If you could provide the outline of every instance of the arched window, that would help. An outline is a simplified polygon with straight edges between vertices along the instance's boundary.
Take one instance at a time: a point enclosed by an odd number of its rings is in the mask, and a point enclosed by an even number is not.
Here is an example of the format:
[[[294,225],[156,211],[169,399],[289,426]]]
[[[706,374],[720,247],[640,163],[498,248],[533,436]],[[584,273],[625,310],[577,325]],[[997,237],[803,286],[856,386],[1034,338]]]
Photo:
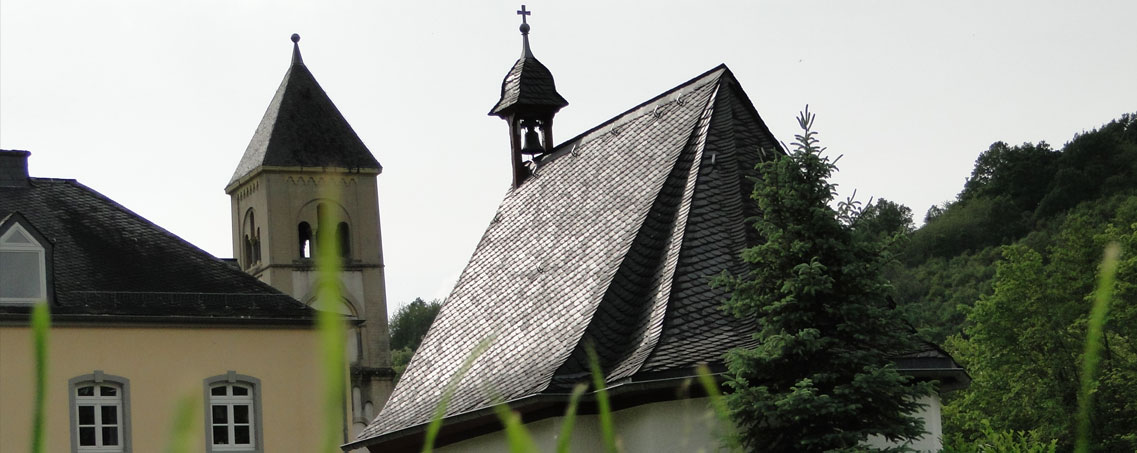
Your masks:
[[[350,233],[348,225],[346,222],[341,222],[337,225],[336,236],[336,240],[339,247],[339,252],[340,256],[345,258],[350,257],[350,252],[351,248],[350,243]]]
[[[260,385],[260,380],[251,376],[240,375],[233,371],[229,371],[224,375],[215,376],[204,380],[206,408],[206,436],[208,452],[235,451],[263,451]]]
[[[304,259],[309,259],[313,257],[313,232],[311,226],[306,222],[300,222],[298,226],[298,235],[299,241],[298,246],[299,256]]]
[[[69,392],[71,427],[71,444],[73,452],[119,452],[124,453],[131,452],[129,382],[126,378],[104,374],[100,369],[93,373],[69,379]]]
[[[246,213],[242,230],[244,267],[248,268],[261,261],[260,242],[260,232],[255,223],[255,217],[253,209],[249,208]]]

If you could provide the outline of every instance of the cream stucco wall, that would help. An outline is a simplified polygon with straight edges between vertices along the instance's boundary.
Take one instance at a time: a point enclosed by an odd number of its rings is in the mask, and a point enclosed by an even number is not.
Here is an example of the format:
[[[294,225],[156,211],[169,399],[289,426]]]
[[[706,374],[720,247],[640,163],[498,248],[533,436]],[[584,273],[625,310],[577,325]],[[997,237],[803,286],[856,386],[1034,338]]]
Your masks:
[[[715,420],[705,397],[648,404],[613,412],[613,423],[620,443],[625,453],[690,452],[714,452],[720,450]],[[934,396],[924,399],[925,408],[921,413],[929,434],[908,446],[923,452],[939,451],[941,447],[940,407],[939,398]],[[500,431],[435,449],[441,453],[487,453],[508,451],[508,445],[503,432]],[[571,452],[603,451],[598,419],[593,415],[578,417],[572,435]],[[556,417],[525,424],[540,451],[554,451],[564,418]],[[870,439],[870,444],[879,446],[888,445],[883,439]]]
[[[322,409],[322,373],[318,365],[318,331],[305,328],[138,327],[77,327],[55,326],[50,330],[46,412],[46,452],[65,452],[70,450],[68,379],[98,371],[129,379],[132,441],[135,453],[164,451],[171,429],[175,406],[183,397],[192,399],[196,414],[192,417],[194,440],[188,451],[204,451],[204,422],[203,379],[231,371],[261,379],[264,452],[316,451],[321,435],[319,420]],[[0,326],[0,452],[29,452],[33,396],[33,367],[31,331],[24,327]]]

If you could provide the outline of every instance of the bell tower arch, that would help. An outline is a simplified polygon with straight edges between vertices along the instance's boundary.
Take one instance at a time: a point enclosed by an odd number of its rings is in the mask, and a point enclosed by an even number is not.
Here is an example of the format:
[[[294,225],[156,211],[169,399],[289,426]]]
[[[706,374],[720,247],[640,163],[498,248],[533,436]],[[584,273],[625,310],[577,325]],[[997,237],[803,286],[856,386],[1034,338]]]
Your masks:
[[[299,52],[299,35],[292,34],[293,50],[291,64],[225,190],[231,200],[233,251],[241,269],[314,308],[355,317],[357,321],[347,334],[348,358],[351,365],[352,435],[357,434],[368,422],[365,407],[381,408],[392,391],[394,373],[391,368],[377,181],[382,168],[306,67]],[[338,284],[343,301],[317,302],[314,297],[317,275],[314,256],[323,247],[335,247],[342,266]],[[334,244],[320,244],[320,237],[335,237]],[[325,227],[334,235],[320,234]]]

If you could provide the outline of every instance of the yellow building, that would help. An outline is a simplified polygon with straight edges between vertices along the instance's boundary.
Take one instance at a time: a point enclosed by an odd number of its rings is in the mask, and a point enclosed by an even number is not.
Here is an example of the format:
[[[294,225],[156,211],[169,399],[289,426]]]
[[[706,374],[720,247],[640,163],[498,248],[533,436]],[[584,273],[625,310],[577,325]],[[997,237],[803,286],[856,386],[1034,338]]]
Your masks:
[[[318,417],[323,388],[313,310],[231,265],[212,256],[74,180],[28,177],[26,151],[0,151],[0,452],[30,451],[34,379],[33,343],[27,319],[35,300],[45,300],[53,313],[48,348],[46,399],[46,451],[154,452],[166,449],[179,402],[192,408],[190,451],[317,451],[322,432]]]

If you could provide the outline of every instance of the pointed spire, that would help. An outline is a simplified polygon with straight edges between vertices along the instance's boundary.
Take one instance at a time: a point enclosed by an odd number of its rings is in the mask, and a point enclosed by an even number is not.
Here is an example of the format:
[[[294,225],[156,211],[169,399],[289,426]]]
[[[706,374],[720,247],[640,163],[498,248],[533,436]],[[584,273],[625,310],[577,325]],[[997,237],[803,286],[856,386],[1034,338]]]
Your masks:
[[[304,65],[299,49],[298,44],[300,37],[296,32],[291,35],[291,40],[294,44],[292,60],[292,65]]]
[[[230,190],[242,178],[255,172],[261,167],[332,167],[356,170],[381,171],[381,166],[318,83],[302,60],[298,47],[299,35],[294,33],[291,37],[294,46],[291,64],[259,124],[229,184]]]

